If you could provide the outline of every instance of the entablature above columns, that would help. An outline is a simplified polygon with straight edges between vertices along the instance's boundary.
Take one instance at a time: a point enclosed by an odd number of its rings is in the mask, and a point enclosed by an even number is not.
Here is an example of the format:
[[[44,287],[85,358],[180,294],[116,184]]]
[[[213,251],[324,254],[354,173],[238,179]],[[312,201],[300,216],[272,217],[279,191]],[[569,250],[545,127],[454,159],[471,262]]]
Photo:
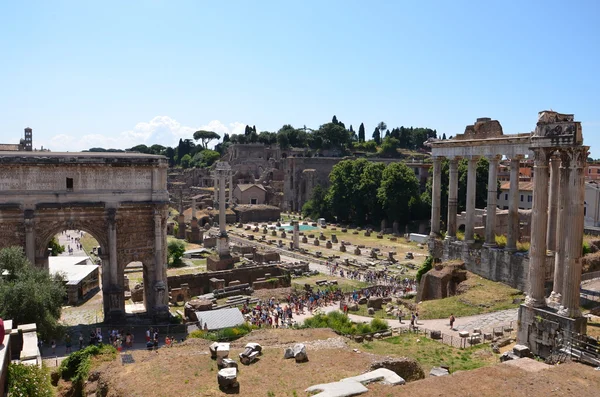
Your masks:
[[[458,158],[472,158],[473,156],[482,157],[505,156],[508,158],[513,158],[517,156],[533,156],[533,152],[529,148],[529,143],[512,144],[506,143],[504,144],[493,144],[478,146],[459,146],[437,147],[433,147],[431,152],[433,157]]]

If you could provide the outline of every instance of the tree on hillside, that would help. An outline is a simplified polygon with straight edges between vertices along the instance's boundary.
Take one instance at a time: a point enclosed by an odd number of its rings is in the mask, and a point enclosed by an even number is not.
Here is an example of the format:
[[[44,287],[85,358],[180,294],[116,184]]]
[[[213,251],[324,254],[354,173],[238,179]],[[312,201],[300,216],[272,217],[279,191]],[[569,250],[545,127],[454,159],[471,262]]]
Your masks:
[[[363,123],[361,123],[359,127],[358,137],[358,141],[361,142],[365,142],[365,128]]]
[[[334,124],[338,124],[338,120],[335,114],[332,119],[332,123]]]
[[[415,201],[419,196],[419,182],[413,170],[403,163],[398,162],[389,164],[382,173],[382,181],[377,193],[379,201],[383,206],[389,221],[397,221],[403,224],[410,219],[411,206],[415,206]]]
[[[447,138],[446,139],[446,135],[447,134],[443,133],[442,140],[446,140]]]
[[[319,129],[313,133],[322,138],[323,148],[327,149],[332,148],[339,148],[344,149],[350,142],[350,136],[348,131],[339,123],[326,123],[328,124],[321,125]]]
[[[381,121],[377,126],[378,130],[380,131],[380,135],[382,135],[386,130],[387,132],[387,124],[385,122]]]
[[[381,144],[381,137],[380,130],[377,128],[379,127],[375,127],[374,131],[372,135],[372,137],[376,144],[379,145]]]
[[[194,132],[193,137],[195,141],[201,140],[201,144],[204,149],[207,149],[207,146],[210,141],[216,139],[220,139],[220,135],[212,131],[201,130]]]
[[[13,320],[15,326],[31,323],[36,323],[38,331],[45,338],[57,336],[61,330],[59,323],[63,301],[66,293],[63,278],[59,276],[51,276],[47,270],[35,267],[29,263],[21,247],[10,247],[0,250],[0,274],[5,272],[6,276],[0,278],[0,317]]]
[[[141,145],[137,145],[129,149],[126,149],[126,151],[136,152],[148,154],[149,153],[149,148],[144,144],[139,144]]]

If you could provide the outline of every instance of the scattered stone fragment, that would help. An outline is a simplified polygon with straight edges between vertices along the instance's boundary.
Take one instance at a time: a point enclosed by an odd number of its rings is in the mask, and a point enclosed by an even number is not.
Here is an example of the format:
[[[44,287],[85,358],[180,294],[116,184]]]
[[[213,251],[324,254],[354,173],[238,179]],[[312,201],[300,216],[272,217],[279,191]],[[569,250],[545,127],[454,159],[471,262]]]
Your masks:
[[[229,389],[234,388],[239,386],[237,379],[237,368],[233,367],[225,368],[219,370],[217,375],[218,383],[219,387],[223,389]]]
[[[449,371],[447,369],[439,367],[433,367],[430,372],[429,375],[430,376],[436,377],[445,376],[449,375]]]
[[[400,385],[406,383],[404,379],[391,370],[384,368],[378,368],[380,369],[373,370],[364,374],[348,378],[341,379],[342,382],[351,381],[356,381],[361,383],[366,384],[378,381],[382,381],[383,384]]]
[[[312,393],[320,391],[320,393],[312,395],[315,397],[347,397],[365,393],[369,390],[364,385],[354,380],[343,381],[316,385],[310,387],[305,390],[308,393]]]

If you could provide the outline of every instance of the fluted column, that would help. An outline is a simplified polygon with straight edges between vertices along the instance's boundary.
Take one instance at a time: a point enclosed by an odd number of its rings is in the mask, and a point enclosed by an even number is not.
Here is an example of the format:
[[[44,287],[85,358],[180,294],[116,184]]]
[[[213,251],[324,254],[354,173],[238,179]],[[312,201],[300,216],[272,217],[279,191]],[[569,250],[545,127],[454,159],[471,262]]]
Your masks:
[[[496,246],[495,236],[496,224],[497,194],[498,196],[497,187],[497,183],[498,164],[501,156],[493,156],[488,159],[489,163],[488,184],[487,207],[485,244],[483,245],[490,247]]]
[[[557,231],[557,222],[559,193],[559,166],[561,161],[559,156],[553,155],[550,160],[550,177],[549,198],[548,227],[546,236],[547,242],[547,249],[551,251],[556,251]]]
[[[233,183],[232,174],[230,174],[229,177],[229,183],[228,198],[229,206],[232,206],[233,202],[232,203],[233,187]]]
[[[440,233],[440,218],[441,186],[441,157],[433,157],[433,170],[432,193],[432,201],[431,224],[431,231],[430,236],[434,237],[438,237]]]
[[[226,218],[225,185],[226,187],[225,179],[225,175],[220,173],[219,180],[219,193],[218,197],[219,203],[219,230],[221,235],[226,235]]]
[[[478,157],[473,156],[468,159],[467,191],[466,194],[466,218],[465,235],[464,240],[468,243],[474,243],[474,229],[476,197],[476,168]]]
[[[566,211],[568,217],[568,221],[565,225],[564,237],[565,247],[565,276],[563,282],[562,308],[558,313],[572,318],[581,317],[580,304],[581,267],[584,218],[584,204],[585,188],[584,171],[586,163],[587,154],[589,147],[568,148],[566,151],[570,157],[570,163],[568,169],[569,183],[568,181],[569,193]]]
[[[531,225],[532,234],[531,235],[530,256],[528,284],[529,288],[525,302],[528,306],[535,307],[541,307],[545,306],[545,297],[544,288],[546,256],[546,234],[548,218],[548,184],[549,180],[548,163],[550,150],[545,148],[538,148],[534,150],[534,192]]]
[[[515,252],[518,249],[516,244],[519,239],[519,234],[520,230],[518,209],[519,187],[519,172],[521,156],[517,156],[511,158],[510,167],[510,178],[509,201],[508,228],[507,233],[507,241],[506,250]]]
[[[449,160],[449,176],[448,199],[447,231],[446,235],[446,239],[451,240],[456,240],[457,222],[458,200],[458,158],[454,158]]]
[[[555,260],[554,267],[553,290],[548,300],[554,303],[558,304],[562,302],[562,297],[564,274],[565,268],[564,264],[565,260],[565,246],[564,241],[566,236],[565,231],[566,225],[569,221],[567,212],[569,192],[569,170],[570,158],[565,151],[561,151],[557,161],[554,156],[551,161],[552,169],[553,173],[555,164],[560,167],[557,174],[559,182],[559,191],[557,196],[557,221],[556,228],[553,230],[548,227],[548,233],[553,232],[555,236]],[[551,177],[551,198],[552,196],[552,175]]]

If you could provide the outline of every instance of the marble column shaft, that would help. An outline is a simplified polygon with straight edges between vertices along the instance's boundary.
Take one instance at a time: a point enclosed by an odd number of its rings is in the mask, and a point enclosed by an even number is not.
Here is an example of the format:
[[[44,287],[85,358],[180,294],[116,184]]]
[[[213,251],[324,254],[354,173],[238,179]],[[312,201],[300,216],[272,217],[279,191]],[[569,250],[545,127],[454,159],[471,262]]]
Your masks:
[[[228,197],[228,201],[230,206],[234,203],[232,202],[233,188],[233,183],[232,174],[230,174],[229,177],[229,184]]]
[[[476,169],[478,158],[473,155],[468,161],[467,189],[466,196],[466,219],[465,234],[464,241],[470,243],[474,242],[474,229],[476,197]]]
[[[557,222],[559,193],[559,175],[560,157],[556,156],[552,156],[550,160],[550,177],[549,198],[548,227],[546,236],[547,240],[547,249],[551,251],[556,251],[557,231]]]
[[[218,175],[215,175],[214,180],[214,185],[213,200],[213,204],[217,202],[218,198],[218,191],[219,180],[217,176]],[[214,208],[214,205],[213,206]]]
[[[569,192],[566,211],[567,215],[567,221],[564,226],[565,240],[565,268],[563,284],[562,306],[563,308],[560,313],[569,317],[574,318],[581,316],[580,305],[580,295],[582,247],[584,222],[584,208],[585,186],[584,171],[586,162],[588,147],[579,147],[566,150],[570,157],[569,172],[569,183],[568,181]]]
[[[441,157],[434,157],[433,160],[432,203],[431,222],[431,231],[430,235],[433,237],[439,236],[440,232],[440,218],[441,186]]]
[[[498,170],[499,156],[494,156],[489,159],[488,185],[487,206],[485,245],[488,246],[496,246],[495,238],[496,224],[497,194],[498,194],[497,189],[498,177],[497,179]]]
[[[518,156],[511,159],[510,166],[510,178],[509,201],[508,226],[507,237],[507,242],[506,249],[510,251],[517,251],[517,246],[516,244],[519,239],[520,230],[518,209],[519,187],[519,179],[520,157]]]
[[[545,276],[546,252],[546,234],[548,218],[548,191],[549,173],[548,169],[549,149],[535,149],[534,154],[534,189],[531,225],[532,234],[531,235],[529,275],[528,279],[529,289],[525,303],[532,307],[542,307],[546,305],[544,288]]]
[[[557,223],[554,231],[555,237],[555,261],[554,266],[553,289],[549,300],[560,304],[562,300],[563,285],[565,266],[564,267],[565,257],[565,240],[566,236],[565,231],[566,224],[569,222],[567,212],[569,192],[569,159],[563,151],[560,156],[566,161],[560,163],[556,162],[560,167],[558,172],[559,186],[559,190],[557,198]],[[551,171],[554,171],[554,164]],[[548,231],[552,232],[549,226]],[[551,191],[552,189],[552,181],[551,183]]]
[[[449,176],[448,199],[448,205],[447,228],[446,239],[452,240],[456,240],[457,222],[458,200],[458,159],[449,159]]]
[[[220,173],[219,178],[219,231],[222,236],[226,235],[226,214],[225,191],[225,175]]]

